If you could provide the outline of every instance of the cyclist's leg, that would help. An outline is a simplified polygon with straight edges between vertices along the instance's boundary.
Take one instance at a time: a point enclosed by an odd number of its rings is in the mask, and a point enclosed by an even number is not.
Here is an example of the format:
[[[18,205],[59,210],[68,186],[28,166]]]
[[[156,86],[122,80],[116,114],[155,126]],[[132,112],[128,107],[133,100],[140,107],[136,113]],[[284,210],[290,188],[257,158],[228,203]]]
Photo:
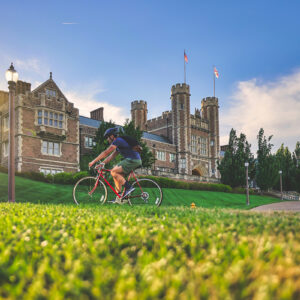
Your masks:
[[[126,180],[125,179],[123,174],[124,172],[122,166],[117,165],[111,170],[111,174],[113,178],[115,184],[116,190],[119,194],[121,192],[122,188],[122,187],[125,183]]]

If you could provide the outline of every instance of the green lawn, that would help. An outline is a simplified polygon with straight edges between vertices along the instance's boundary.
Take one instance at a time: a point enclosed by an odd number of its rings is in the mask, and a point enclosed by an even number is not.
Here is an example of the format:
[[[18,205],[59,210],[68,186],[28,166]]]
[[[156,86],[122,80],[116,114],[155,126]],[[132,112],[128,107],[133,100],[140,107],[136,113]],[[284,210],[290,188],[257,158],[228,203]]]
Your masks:
[[[245,195],[211,192],[164,189],[164,201],[161,208],[152,207],[108,205],[75,206],[72,199],[72,186],[53,185],[16,177],[16,204],[7,203],[7,175],[0,172],[0,202],[0,230],[0,299],[128,299],[132,300],[157,299],[300,299],[300,214],[279,212],[270,215],[246,211]],[[251,207],[277,201],[268,197],[250,196]],[[189,208],[191,201],[198,206],[194,209]]]
[[[46,205],[18,203],[0,203],[0,299],[139,299],[300,299],[300,214],[273,213],[271,216],[247,211],[164,206],[159,209],[152,207],[107,206],[81,207],[66,205]]]
[[[192,202],[196,204],[197,207],[212,208],[224,208],[247,209],[262,205],[281,201],[278,199],[262,196],[250,195],[250,206],[246,205],[246,195],[219,192],[197,191],[193,191],[167,188],[163,190],[164,196],[162,206],[189,206]],[[19,202],[38,203],[43,204],[70,204],[75,205],[72,198],[72,192],[73,186],[69,185],[65,185],[49,184],[31,180],[20,177],[16,177],[16,201]],[[4,202],[7,201],[7,174],[0,173],[0,202]],[[109,188],[110,193],[109,194],[108,199],[114,199],[113,194]]]

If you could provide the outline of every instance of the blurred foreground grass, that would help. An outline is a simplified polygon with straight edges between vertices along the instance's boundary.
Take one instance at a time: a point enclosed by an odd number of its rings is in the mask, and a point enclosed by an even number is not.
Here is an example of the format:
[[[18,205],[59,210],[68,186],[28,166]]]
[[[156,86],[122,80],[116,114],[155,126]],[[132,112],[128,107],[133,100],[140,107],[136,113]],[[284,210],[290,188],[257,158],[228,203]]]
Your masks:
[[[69,205],[49,205],[0,203],[0,299],[157,299],[161,298],[170,299],[300,299],[300,213],[274,213],[270,215],[236,210],[172,207],[151,208],[120,206],[109,206],[77,207]]]

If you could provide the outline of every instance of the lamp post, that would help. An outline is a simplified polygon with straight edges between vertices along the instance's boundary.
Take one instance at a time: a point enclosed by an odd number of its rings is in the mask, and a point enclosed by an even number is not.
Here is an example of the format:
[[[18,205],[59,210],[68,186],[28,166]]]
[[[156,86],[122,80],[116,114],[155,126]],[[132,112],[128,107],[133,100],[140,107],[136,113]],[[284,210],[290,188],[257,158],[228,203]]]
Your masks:
[[[9,149],[8,172],[8,202],[15,202],[15,106],[14,101],[16,87],[16,83],[18,80],[18,74],[14,68],[13,64],[12,62],[10,68],[6,71],[5,75],[8,82],[9,94]]]
[[[248,177],[248,169],[249,163],[247,162],[245,162],[246,172],[246,187],[247,201],[247,205],[251,204],[249,202],[249,192]]]
[[[155,168],[156,154],[156,144],[153,144],[153,148],[154,160],[154,169],[153,169],[155,173]]]
[[[283,200],[283,196],[282,185],[282,170],[279,170],[280,180],[280,188],[281,196],[281,200]]]

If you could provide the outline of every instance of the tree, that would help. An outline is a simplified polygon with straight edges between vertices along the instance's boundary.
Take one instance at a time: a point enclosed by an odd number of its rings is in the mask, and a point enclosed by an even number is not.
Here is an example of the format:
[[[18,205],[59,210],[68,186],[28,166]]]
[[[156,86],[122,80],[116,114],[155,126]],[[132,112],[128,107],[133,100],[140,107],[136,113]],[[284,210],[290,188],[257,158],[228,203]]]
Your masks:
[[[125,135],[131,136],[136,138],[136,139],[143,148],[141,155],[142,163],[143,167],[150,167],[154,161],[154,157],[152,153],[147,146],[141,139],[143,135],[143,130],[142,132],[139,128],[135,128],[134,123],[131,121],[127,120],[123,127],[119,126],[119,130],[120,136]],[[95,139],[97,145],[93,149],[93,159],[106,149],[109,145],[106,138],[104,140],[104,135],[105,131],[109,128],[116,127],[117,125],[111,121],[109,122],[102,122],[97,131]],[[107,164],[107,168],[111,168],[123,159],[121,156],[117,156],[114,160]]]
[[[264,191],[274,186],[279,177],[278,170],[279,170],[277,161],[275,155],[272,155],[271,150],[273,145],[270,142],[272,138],[272,135],[267,138],[264,135],[264,130],[261,128],[257,137],[258,139],[257,163],[256,172],[256,180],[259,187]]]
[[[123,127],[123,131],[124,135],[135,137],[138,142],[142,147],[141,157],[142,161],[142,167],[147,168],[151,167],[155,160],[155,157],[147,146],[142,140],[143,132],[139,127],[135,128],[133,121],[131,121],[127,120],[124,125]]]
[[[300,193],[300,143],[299,140],[296,144],[296,147],[293,153],[293,160],[295,168],[295,185],[293,190],[295,190]]]
[[[278,164],[279,170],[283,171],[282,172],[282,184],[283,190],[290,191],[295,189],[296,184],[295,180],[296,174],[296,166],[294,163],[291,152],[289,151],[288,147],[284,147],[283,143],[279,149],[278,149],[276,153],[276,157]],[[277,186],[275,187],[280,188],[280,184],[278,180],[276,185]]]
[[[300,167],[300,143],[299,141],[296,143],[296,147],[293,153],[293,159],[294,163],[297,168]]]
[[[221,162],[217,165],[221,175],[221,183],[228,184],[233,187],[241,186],[245,186],[246,181],[245,174],[245,162],[249,162],[249,172],[250,178],[253,178],[255,170],[254,165],[254,159],[251,153],[251,145],[247,142],[245,134],[241,133],[239,138],[238,138],[234,129],[231,129],[229,137],[229,141],[228,148],[225,153],[225,155]]]

